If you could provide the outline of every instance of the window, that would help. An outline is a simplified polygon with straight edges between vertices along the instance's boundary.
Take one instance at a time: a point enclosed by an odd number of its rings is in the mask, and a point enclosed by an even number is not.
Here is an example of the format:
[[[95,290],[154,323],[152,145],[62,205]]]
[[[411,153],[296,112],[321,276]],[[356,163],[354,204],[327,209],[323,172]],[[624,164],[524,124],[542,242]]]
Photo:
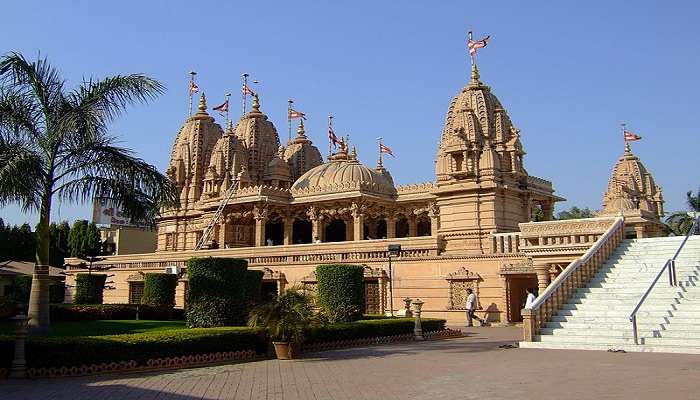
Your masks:
[[[143,281],[139,282],[129,282],[129,304],[139,304],[143,296],[144,290],[144,282]]]

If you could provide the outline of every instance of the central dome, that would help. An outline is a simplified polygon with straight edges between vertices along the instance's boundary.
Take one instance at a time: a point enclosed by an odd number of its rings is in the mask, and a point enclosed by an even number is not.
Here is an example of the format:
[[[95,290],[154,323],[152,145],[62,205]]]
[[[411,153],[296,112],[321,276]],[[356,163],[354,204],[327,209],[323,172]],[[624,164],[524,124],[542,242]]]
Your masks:
[[[351,155],[346,157],[336,157],[331,161],[313,168],[297,179],[290,189],[294,197],[301,197],[332,193],[341,193],[355,191],[363,193],[393,198],[396,194],[396,189],[390,180],[384,175],[360,163],[355,156]]]

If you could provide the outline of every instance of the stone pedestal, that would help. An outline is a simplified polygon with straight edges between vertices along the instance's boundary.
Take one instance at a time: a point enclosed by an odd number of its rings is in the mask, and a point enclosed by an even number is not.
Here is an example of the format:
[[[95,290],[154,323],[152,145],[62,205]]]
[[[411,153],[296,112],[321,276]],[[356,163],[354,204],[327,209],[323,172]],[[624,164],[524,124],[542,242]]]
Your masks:
[[[30,318],[24,315],[23,315],[19,315],[12,318],[15,323],[15,343],[14,356],[11,364],[10,377],[13,378],[26,378],[25,340],[27,336],[27,324]]]

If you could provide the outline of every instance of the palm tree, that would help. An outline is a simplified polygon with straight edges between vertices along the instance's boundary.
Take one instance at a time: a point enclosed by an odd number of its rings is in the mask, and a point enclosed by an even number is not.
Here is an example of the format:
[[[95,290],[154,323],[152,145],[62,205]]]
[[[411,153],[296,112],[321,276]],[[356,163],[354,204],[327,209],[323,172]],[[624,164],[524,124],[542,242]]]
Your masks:
[[[161,206],[171,206],[177,202],[175,190],[170,181],[153,167],[135,156],[131,150],[116,145],[116,138],[107,132],[108,124],[123,113],[130,104],[148,102],[165,89],[158,81],[140,74],[111,76],[102,80],[87,80],[74,90],[67,91],[65,82],[46,59],[28,60],[19,53],[10,53],[0,58],[0,206],[12,203],[19,204],[24,211],[38,211],[36,258],[29,308],[30,326],[33,332],[46,333],[50,325],[48,280],[49,248],[50,243],[49,230],[52,201],[58,199],[74,202],[85,202],[97,196],[110,198],[133,219],[153,222]]]
[[[666,224],[669,230],[675,234],[680,236],[688,234],[695,220],[700,214],[700,188],[695,196],[692,191],[688,191],[686,195],[687,197],[687,203],[691,212],[677,212],[670,215],[666,220]]]

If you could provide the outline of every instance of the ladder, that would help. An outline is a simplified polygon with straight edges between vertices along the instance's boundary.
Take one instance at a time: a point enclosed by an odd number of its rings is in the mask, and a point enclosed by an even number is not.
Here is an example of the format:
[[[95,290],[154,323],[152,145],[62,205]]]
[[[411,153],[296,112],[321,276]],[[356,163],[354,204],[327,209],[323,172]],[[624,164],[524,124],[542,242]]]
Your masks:
[[[208,240],[211,234],[222,215],[225,208],[229,202],[236,192],[239,185],[238,179],[235,179],[225,193],[223,201],[220,203],[218,208],[205,230],[203,231],[202,235],[196,245],[195,250],[200,250]]]

